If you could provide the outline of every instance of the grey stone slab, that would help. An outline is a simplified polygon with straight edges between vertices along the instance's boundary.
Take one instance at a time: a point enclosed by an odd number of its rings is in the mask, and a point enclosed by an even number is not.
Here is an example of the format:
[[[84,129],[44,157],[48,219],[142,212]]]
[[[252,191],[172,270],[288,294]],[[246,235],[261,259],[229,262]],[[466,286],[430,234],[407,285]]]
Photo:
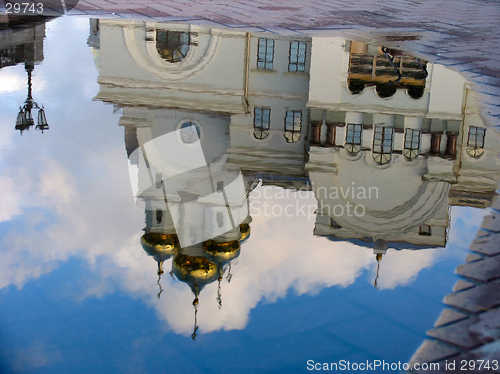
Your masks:
[[[492,214],[485,217],[481,226],[483,229],[494,232],[500,232],[500,212],[493,211]]]
[[[417,363],[425,363],[438,361],[447,358],[454,356],[460,353],[460,351],[456,349],[443,344],[438,341],[434,340],[425,340],[422,344],[418,349],[411,359],[410,363],[410,367],[412,367]]]
[[[477,365],[479,364],[476,360],[489,360],[491,365],[493,360],[499,361],[500,355],[500,340],[496,340],[496,341],[483,345],[475,349],[469,351],[465,354],[456,357],[455,360],[458,362],[465,360],[469,362],[472,360],[475,360]],[[476,366],[475,372],[488,373],[496,372],[492,368],[488,369],[483,366],[482,370],[479,370]]]
[[[475,284],[467,281],[459,280],[458,280],[454,286],[453,288],[453,292],[457,292],[465,290],[471,288],[475,286]]]
[[[468,263],[478,261],[483,259],[483,256],[480,255],[476,253],[472,253],[467,256],[466,261]]]
[[[474,280],[485,283],[490,281],[496,279],[500,278],[500,256],[486,258],[480,261],[472,262],[462,265],[458,267],[456,272],[461,275]]]
[[[475,239],[472,243],[470,247],[472,251],[491,256],[495,255],[500,254],[500,234],[491,234]]]
[[[479,238],[483,238],[491,235],[491,232],[485,231],[487,230],[479,229],[476,234],[476,239]]]
[[[426,334],[441,341],[464,350],[472,349],[478,347],[491,341],[491,337],[482,334],[478,334],[475,329],[475,325],[479,323],[480,321],[478,317],[470,317],[464,320],[428,331]]]
[[[435,327],[439,327],[467,318],[468,316],[467,314],[447,308],[444,308],[434,325]]]
[[[485,284],[474,287],[464,291],[447,295],[444,300],[445,304],[450,305],[470,313],[477,313],[489,310],[500,305],[500,280],[496,280]]]

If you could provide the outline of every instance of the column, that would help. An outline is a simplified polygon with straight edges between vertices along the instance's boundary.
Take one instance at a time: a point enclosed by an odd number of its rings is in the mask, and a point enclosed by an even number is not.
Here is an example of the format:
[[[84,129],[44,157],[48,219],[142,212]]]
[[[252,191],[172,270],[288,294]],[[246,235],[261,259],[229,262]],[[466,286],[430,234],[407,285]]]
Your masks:
[[[327,124],[327,136],[326,141],[324,145],[326,147],[334,147],[336,144],[336,125],[334,124]]]
[[[447,137],[447,141],[445,153],[445,157],[449,158],[454,159],[456,158],[457,148],[457,140],[459,133],[457,132],[453,132],[449,131],[446,133]]]
[[[311,134],[311,138],[310,145],[313,146],[320,146],[321,144],[321,128],[323,124],[322,122],[311,122],[311,129],[312,127]]]
[[[431,135],[431,141],[430,154],[433,155],[440,155],[440,151],[442,134],[441,132],[432,132]]]

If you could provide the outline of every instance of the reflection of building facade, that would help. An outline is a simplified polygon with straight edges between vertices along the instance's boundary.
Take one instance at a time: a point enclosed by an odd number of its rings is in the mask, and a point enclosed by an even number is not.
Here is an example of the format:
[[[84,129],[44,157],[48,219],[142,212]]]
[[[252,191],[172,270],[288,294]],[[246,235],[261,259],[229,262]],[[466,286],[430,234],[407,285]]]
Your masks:
[[[468,89],[465,81],[459,74],[436,65],[407,56],[402,52],[364,43],[348,42],[338,38],[319,38],[313,38],[310,88],[308,107],[311,111],[311,138],[307,171],[319,203],[315,234],[328,236],[333,240],[350,240],[364,246],[373,246],[375,253],[385,253],[388,246],[395,248],[445,246],[448,224],[448,208],[450,204],[485,207],[494,195],[500,168],[497,160],[498,140],[495,133],[485,138],[486,129],[477,112],[474,94]],[[363,215],[336,214],[335,207],[349,205],[363,205]],[[357,194],[338,195],[330,193],[336,189],[346,191],[350,188]],[[376,188],[377,196],[366,196],[361,192]],[[343,61],[326,70],[329,61]]]
[[[222,168],[228,161],[238,166],[247,178],[247,186],[255,176],[267,183],[294,188],[312,186],[319,203],[315,233],[336,240],[350,240],[360,245],[373,247],[376,254],[383,254],[389,248],[444,247],[449,223],[448,208],[450,204],[485,207],[492,198],[500,170],[496,156],[498,139],[486,129],[476,110],[475,99],[461,76],[440,66],[413,58],[400,51],[332,37],[284,37],[205,28],[191,25],[107,20],[99,22],[92,20],[90,41],[99,70],[100,91],[96,99],[113,103],[124,111],[119,123],[125,127],[126,147],[131,163],[136,162],[132,151],[172,131],[180,131],[180,138],[200,140],[208,164]],[[181,233],[160,219],[180,220],[183,227],[190,228],[196,220],[182,222],[182,214],[164,203],[154,190],[145,205],[163,203],[162,207],[147,206],[147,232],[165,236],[169,254],[189,262],[173,261],[175,275],[189,283],[196,295],[203,282],[214,280],[227,259],[237,256],[244,226],[227,231],[216,240],[205,240],[194,249],[174,249]],[[219,224],[221,211],[212,214],[198,213],[200,231]],[[196,286],[186,272],[187,263],[200,265],[204,272]],[[364,210],[340,214],[335,208],[362,205]],[[176,187],[179,201],[189,196]]]
[[[28,66],[34,66],[34,64],[43,61],[43,40],[45,37],[45,23],[33,25],[32,27],[25,27],[21,29],[16,29],[8,28],[4,30],[0,30],[0,68],[24,63]]]

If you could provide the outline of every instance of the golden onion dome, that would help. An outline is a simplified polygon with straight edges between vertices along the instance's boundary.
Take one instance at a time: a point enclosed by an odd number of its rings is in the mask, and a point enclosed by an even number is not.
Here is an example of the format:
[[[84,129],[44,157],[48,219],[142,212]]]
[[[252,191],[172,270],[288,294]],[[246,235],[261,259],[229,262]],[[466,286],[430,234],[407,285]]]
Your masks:
[[[159,262],[164,261],[172,256],[177,253],[179,246],[179,242],[178,238],[176,234],[166,234],[151,232],[146,232],[141,238],[141,244],[143,248],[147,253],[155,258],[155,260]]]
[[[241,238],[238,240],[241,242],[245,241],[250,236],[251,230],[250,225],[247,223],[243,223],[245,224],[240,224],[240,228]]]
[[[210,240],[203,243],[203,250],[206,257],[212,261],[219,263],[226,263],[230,261],[239,256],[241,247],[239,241],[236,240],[227,242],[218,242]]]
[[[187,283],[197,283],[199,288],[213,281],[217,278],[218,269],[216,264],[203,257],[195,257],[184,254],[179,254],[174,259],[172,265],[174,274],[176,275],[178,279]]]

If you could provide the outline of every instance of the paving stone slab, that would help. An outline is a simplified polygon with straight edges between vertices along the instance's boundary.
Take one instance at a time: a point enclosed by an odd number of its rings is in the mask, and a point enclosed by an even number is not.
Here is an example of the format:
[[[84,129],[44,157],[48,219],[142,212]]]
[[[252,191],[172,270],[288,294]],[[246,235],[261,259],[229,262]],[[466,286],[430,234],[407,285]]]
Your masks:
[[[436,327],[440,327],[457,321],[462,320],[468,317],[468,315],[464,313],[447,308],[444,308],[434,325]]]
[[[489,310],[500,305],[500,280],[496,280],[485,284],[474,287],[464,291],[447,295],[444,299],[444,303],[464,311],[471,313],[477,313]]]
[[[490,231],[496,232],[500,232],[500,212],[493,211],[493,213],[488,216],[484,217],[483,223],[480,228]]]
[[[496,256],[494,257],[489,257],[479,261],[472,262],[462,265],[457,268],[456,272],[461,275],[479,282],[488,282],[492,280],[500,278],[500,256]]]
[[[490,342],[493,340],[490,336],[478,333],[474,326],[480,323],[479,317],[470,317],[464,320],[448,325],[427,331],[427,336],[428,335],[441,341],[464,350],[469,350]]]
[[[492,256],[500,254],[500,233],[498,234],[488,234],[479,238],[474,239],[470,246],[470,250],[480,253],[485,255]]]
[[[484,257],[476,253],[471,253],[467,256],[466,261],[468,263],[475,262],[483,259]]]
[[[453,292],[457,292],[465,290],[471,288],[475,286],[475,284],[467,281],[462,280],[458,280],[454,286],[452,290]]]
[[[434,340],[425,340],[412,358],[410,364],[409,362],[411,368],[417,363],[424,363],[433,362],[448,358],[456,355],[460,353],[460,351],[456,349],[443,344],[438,341]]]

